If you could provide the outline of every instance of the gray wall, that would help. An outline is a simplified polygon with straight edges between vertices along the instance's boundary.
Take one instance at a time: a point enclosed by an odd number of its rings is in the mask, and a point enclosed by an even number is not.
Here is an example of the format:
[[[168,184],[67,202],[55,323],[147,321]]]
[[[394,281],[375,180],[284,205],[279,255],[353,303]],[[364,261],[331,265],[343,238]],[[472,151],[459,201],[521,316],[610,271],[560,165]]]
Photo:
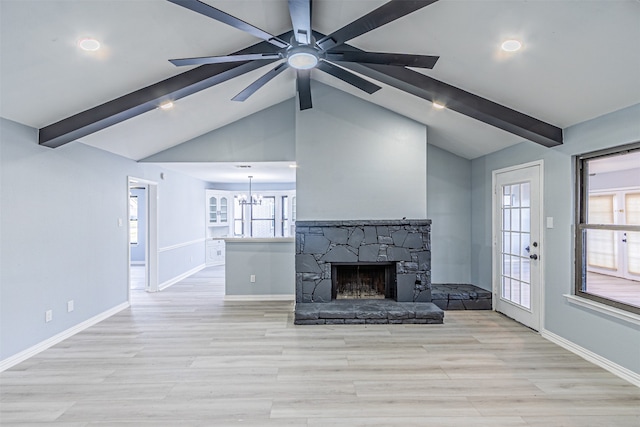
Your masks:
[[[322,220],[426,218],[426,189],[427,134],[425,126],[414,121],[345,93],[313,81],[313,109],[296,112],[297,208],[298,220]]]
[[[431,242],[432,270],[432,283],[471,283],[470,271],[471,253],[471,161],[460,157],[429,144],[427,160],[427,217],[432,220]]]
[[[241,161],[245,162],[260,161],[295,161],[295,105],[294,100],[290,99],[240,120],[144,159],[140,162],[228,162]]]
[[[227,241],[225,251],[225,295],[295,295],[295,268],[294,264],[295,244],[292,238],[278,242],[259,242],[247,240],[240,242]],[[255,275],[257,280],[253,283],[250,282],[250,275]]]
[[[534,143],[525,142],[472,161],[472,219],[471,278],[474,283],[486,289],[491,289],[491,174],[493,170],[537,160],[544,159],[544,217],[554,217],[554,229],[543,229],[545,247],[540,249],[544,259],[544,328],[572,342],[635,372],[640,374],[640,329],[635,325],[568,303],[562,294],[572,294],[573,284],[574,187],[573,155],[630,143],[640,140],[640,104],[565,129],[564,145],[549,150]]]
[[[193,253],[185,255],[181,249],[168,249],[161,254],[160,283],[204,264],[204,183],[152,165],[140,165],[127,159],[78,143],[71,143],[57,149],[50,149],[37,145],[37,130],[0,118],[0,328],[0,358],[5,359],[127,301],[128,241],[127,235],[128,175],[158,182],[159,204],[159,244],[160,248],[201,239],[200,243],[185,246]],[[53,309],[53,321],[45,323],[45,310]],[[66,305],[73,298],[76,310],[67,314]],[[163,271],[163,265],[171,265],[171,271]],[[166,180],[160,180],[160,172],[165,172]]]

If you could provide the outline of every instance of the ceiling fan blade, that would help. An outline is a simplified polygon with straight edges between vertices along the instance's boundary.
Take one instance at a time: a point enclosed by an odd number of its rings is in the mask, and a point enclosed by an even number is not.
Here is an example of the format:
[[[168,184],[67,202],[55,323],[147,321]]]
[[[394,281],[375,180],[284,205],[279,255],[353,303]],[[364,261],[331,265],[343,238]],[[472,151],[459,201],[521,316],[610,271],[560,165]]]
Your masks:
[[[306,70],[297,70],[297,89],[299,96],[299,100],[300,110],[304,110],[312,108],[312,102],[311,95],[310,82],[311,70],[310,69]]]
[[[254,60],[268,60],[281,59],[281,56],[277,53],[260,53],[256,54],[236,55],[200,57],[193,58],[173,59],[168,60],[175,66],[198,65],[220,63],[240,62]]]
[[[246,32],[256,37],[264,40],[280,48],[284,48],[289,46],[288,43],[252,25],[209,5],[198,0],[168,0],[170,2],[206,16],[218,21],[226,24],[238,29]]]
[[[287,62],[283,62],[259,78],[242,91],[235,96],[232,100],[237,101],[243,102],[247,99],[259,89],[282,72],[287,69],[289,65]]]
[[[364,91],[371,94],[382,88],[381,87],[367,80],[362,78],[351,72],[337,66],[326,61],[321,61],[317,66],[317,68]]]
[[[387,65],[416,67],[421,68],[432,69],[438,60],[440,56],[417,55],[409,54],[366,52],[357,52],[353,51],[345,52],[332,52],[326,53],[326,59],[332,61],[340,61]]]
[[[299,44],[311,44],[311,0],[289,0],[288,2],[294,33],[296,40]]]
[[[327,50],[344,43],[352,39],[386,24],[431,4],[438,0],[392,0],[349,24],[321,39],[317,43],[323,50]]]

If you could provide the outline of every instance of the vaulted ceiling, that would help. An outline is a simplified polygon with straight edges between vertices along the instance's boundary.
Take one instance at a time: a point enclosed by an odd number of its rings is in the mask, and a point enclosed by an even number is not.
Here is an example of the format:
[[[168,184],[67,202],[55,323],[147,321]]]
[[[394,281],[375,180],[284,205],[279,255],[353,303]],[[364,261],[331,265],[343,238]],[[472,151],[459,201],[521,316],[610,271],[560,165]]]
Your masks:
[[[495,126],[456,107],[463,91],[504,107],[510,116],[512,109],[546,125],[560,129],[640,102],[640,2],[636,0],[545,1],[541,0],[441,0],[348,41],[349,45],[361,50],[441,56],[434,68],[388,71],[386,78],[373,68],[341,64],[383,88],[370,95],[315,69],[311,78],[429,125],[429,142],[469,160],[523,141],[523,136],[510,132],[507,126]],[[158,82],[179,80],[184,72],[195,74],[194,67],[174,67],[168,59],[230,54],[262,42],[249,34],[164,0],[117,1],[113,0],[0,0],[0,116],[40,129],[96,107],[88,116],[92,118],[106,111],[111,101],[157,84],[160,91],[150,102],[157,103],[174,95]],[[173,109],[166,111],[153,107],[124,121],[116,112],[112,125],[79,137],[79,141],[137,161],[296,96],[295,71],[287,69],[244,102],[231,102],[231,98],[277,64],[271,63],[176,100]],[[286,0],[205,0],[208,4],[277,36],[293,29]],[[312,4],[312,29],[326,36],[387,2],[382,0],[315,0]],[[77,40],[92,36],[103,44],[97,52],[86,52],[77,48]],[[499,47],[505,39],[520,39],[523,48],[516,52],[504,52]],[[435,110],[430,100],[442,101],[448,108]],[[412,79],[411,85],[398,84],[398,79]]]

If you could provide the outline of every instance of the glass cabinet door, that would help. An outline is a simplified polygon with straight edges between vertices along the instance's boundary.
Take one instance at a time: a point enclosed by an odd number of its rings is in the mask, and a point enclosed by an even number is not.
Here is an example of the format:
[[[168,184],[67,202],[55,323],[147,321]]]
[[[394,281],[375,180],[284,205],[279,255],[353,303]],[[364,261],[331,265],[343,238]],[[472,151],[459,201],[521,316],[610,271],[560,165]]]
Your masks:
[[[217,198],[215,197],[210,197],[209,200],[209,223],[217,223]]]
[[[228,221],[227,197],[221,197],[220,200],[220,222],[223,223],[227,223]]]

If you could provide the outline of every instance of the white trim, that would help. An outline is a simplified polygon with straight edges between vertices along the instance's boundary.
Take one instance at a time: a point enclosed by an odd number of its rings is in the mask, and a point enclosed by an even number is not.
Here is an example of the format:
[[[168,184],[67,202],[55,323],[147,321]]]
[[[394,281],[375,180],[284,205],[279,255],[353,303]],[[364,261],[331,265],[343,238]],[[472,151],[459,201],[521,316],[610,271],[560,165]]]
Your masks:
[[[633,324],[640,325],[640,315],[595,301],[570,294],[565,294],[563,295],[569,303],[590,309]]]
[[[0,373],[26,360],[47,349],[84,330],[131,306],[128,302],[124,302],[89,319],[76,325],[45,340],[4,360],[0,361]]]
[[[640,374],[630,370],[584,348],[566,339],[547,330],[542,330],[540,335],[544,338],[560,346],[590,362],[608,371],[638,387],[640,387]]]
[[[202,264],[186,272],[164,282],[159,285],[159,292],[175,284],[196,273],[200,271],[206,267],[206,264]]]
[[[295,294],[269,294],[267,295],[225,295],[224,298],[225,301],[295,301]]]
[[[163,252],[188,246],[198,243],[207,241],[204,237],[197,239],[177,244],[164,247],[158,249],[158,252]]]

